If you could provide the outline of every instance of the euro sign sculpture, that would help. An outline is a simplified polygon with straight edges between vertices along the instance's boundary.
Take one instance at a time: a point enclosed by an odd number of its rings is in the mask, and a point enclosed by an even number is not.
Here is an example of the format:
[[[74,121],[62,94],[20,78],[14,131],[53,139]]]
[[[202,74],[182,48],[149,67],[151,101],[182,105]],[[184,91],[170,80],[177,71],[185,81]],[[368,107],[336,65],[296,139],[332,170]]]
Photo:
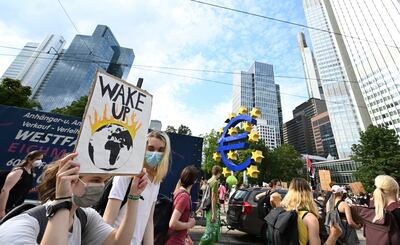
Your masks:
[[[227,152],[231,151],[240,150],[244,150],[250,147],[247,141],[249,132],[239,133],[241,134],[228,135],[229,129],[234,128],[240,123],[248,122],[252,125],[256,125],[257,121],[253,118],[247,115],[238,115],[238,116],[231,118],[228,123],[224,129],[219,142],[219,146],[216,150],[220,155],[223,162],[229,169],[235,171],[235,172],[244,170],[251,164],[252,160],[251,156],[242,163],[236,164],[229,160],[227,156]]]

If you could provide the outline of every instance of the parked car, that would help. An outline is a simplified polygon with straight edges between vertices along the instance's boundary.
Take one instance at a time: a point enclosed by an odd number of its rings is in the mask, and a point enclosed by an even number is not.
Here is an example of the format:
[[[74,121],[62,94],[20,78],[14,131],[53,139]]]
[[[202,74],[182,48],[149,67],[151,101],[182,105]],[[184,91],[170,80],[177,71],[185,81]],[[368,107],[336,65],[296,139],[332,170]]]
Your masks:
[[[247,189],[238,189],[233,195],[229,201],[228,211],[227,212],[227,220],[228,228],[237,230],[253,235],[259,236],[265,239],[266,232],[266,224],[265,220],[259,218],[258,213],[258,204],[255,198],[256,195],[267,190],[268,189],[262,188],[249,188]],[[325,241],[328,235],[326,230],[324,226],[325,216],[326,216],[324,207],[322,203],[316,200],[315,201],[317,205],[320,217],[319,219],[320,225],[320,236],[323,242]],[[281,194],[282,198],[286,195],[287,191],[286,189],[281,189],[277,192]]]
[[[265,220],[259,218],[258,214],[257,205],[257,201],[255,200],[255,196],[260,193],[268,190],[264,188],[249,188],[247,189],[239,189],[233,194],[228,203],[227,220],[228,228],[238,230],[249,234],[263,237],[265,240],[266,228],[266,224]],[[287,194],[287,190],[281,189],[277,191],[281,194],[282,198]]]

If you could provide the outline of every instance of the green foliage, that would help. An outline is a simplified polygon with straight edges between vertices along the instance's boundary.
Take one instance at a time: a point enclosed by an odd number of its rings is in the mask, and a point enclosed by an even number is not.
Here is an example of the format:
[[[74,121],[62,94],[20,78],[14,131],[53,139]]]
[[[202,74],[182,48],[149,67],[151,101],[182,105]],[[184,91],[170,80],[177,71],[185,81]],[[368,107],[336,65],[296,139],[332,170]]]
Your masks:
[[[202,168],[205,173],[209,176],[211,175],[211,170],[214,165],[217,165],[222,166],[222,163],[218,163],[213,159],[213,155],[216,151],[216,149],[218,145],[218,141],[220,137],[217,132],[213,129],[210,133],[205,135],[203,138],[203,155]]]
[[[188,136],[192,135],[192,131],[191,130],[188,126],[182,125],[180,125],[178,129],[177,133],[183,135],[190,135]]]
[[[21,81],[9,78],[5,78],[0,85],[0,104],[19,107],[33,109],[42,109],[40,104],[38,101],[28,98],[32,95],[31,87],[27,86],[22,86]]]
[[[302,174],[303,161],[301,159],[299,155],[292,145],[284,144],[274,150],[271,154],[270,160],[268,162],[266,167],[268,171],[266,172],[268,180],[275,179],[279,179],[285,182],[289,182],[295,177],[300,177]]]
[[[360,139],[359,144],[354,144],[352,147],[353,154],[352,159],[361,166],[356,170],[355,177],[362,182],[366,191],[371,192],[374,188],[374,179],[377,175],[382,174],[392,175],[399,183],[400,179],[400,153],[399,138],[395,131],[387,128],[370,125],[365,132],[360,132]]]
[[[54,113],[64,115],[80,117],[83,117],[84,111],[85,113],[85,108],[88,100],[88,96],[82,96],[77,100],[72,102],[71,105],[60,108],[53,109],[51,112]]]
[[[175,126],[169,126],[171,125],[167,126],[166,130],[165,131],[165,132],[170,133],[177,133],[177,130],[173,127]]]

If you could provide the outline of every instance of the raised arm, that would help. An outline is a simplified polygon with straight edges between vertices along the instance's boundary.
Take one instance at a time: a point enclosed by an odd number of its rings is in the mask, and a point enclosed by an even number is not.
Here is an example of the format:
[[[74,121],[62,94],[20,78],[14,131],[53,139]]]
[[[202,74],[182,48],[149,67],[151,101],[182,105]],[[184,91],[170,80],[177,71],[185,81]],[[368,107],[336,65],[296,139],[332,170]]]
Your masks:
[[[0,201],[0,219],[4,217],[5,215],[5,211],[9,195],[10,190],[15,186],[21,177],[23,172],[22,168],[11,172],[7,175],[5,182],[2,189],[1,188]]]
[[[351,209],[347,203],[343,202],[339,204],[339,211],[343,212],[344,210],[346,217],[346,219],[349,225],[354,228],[356,229],[360,229],[361,227],[362,226],[354,222],[351,212]]]

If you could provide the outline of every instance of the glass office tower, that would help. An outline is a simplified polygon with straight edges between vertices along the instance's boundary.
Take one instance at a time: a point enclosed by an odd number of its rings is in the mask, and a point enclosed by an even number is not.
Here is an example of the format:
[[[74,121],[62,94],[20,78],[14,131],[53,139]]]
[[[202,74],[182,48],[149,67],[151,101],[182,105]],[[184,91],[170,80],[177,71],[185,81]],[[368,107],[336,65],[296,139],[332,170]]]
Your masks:
[[[76,35],[72,42],[66,51],[60,55],[56,63],[34,95],[33,98],[38,100],[45,111],[49,111],[55,108],[67,106],[84,95],[88,94],[95,76],[97,69],[102,69],[115,76],[126,79],[128,75],[134,59],[134,54],[132,49],[120,47],[109,27],[102,25],[98,25],[91,36],[81,35]]]

